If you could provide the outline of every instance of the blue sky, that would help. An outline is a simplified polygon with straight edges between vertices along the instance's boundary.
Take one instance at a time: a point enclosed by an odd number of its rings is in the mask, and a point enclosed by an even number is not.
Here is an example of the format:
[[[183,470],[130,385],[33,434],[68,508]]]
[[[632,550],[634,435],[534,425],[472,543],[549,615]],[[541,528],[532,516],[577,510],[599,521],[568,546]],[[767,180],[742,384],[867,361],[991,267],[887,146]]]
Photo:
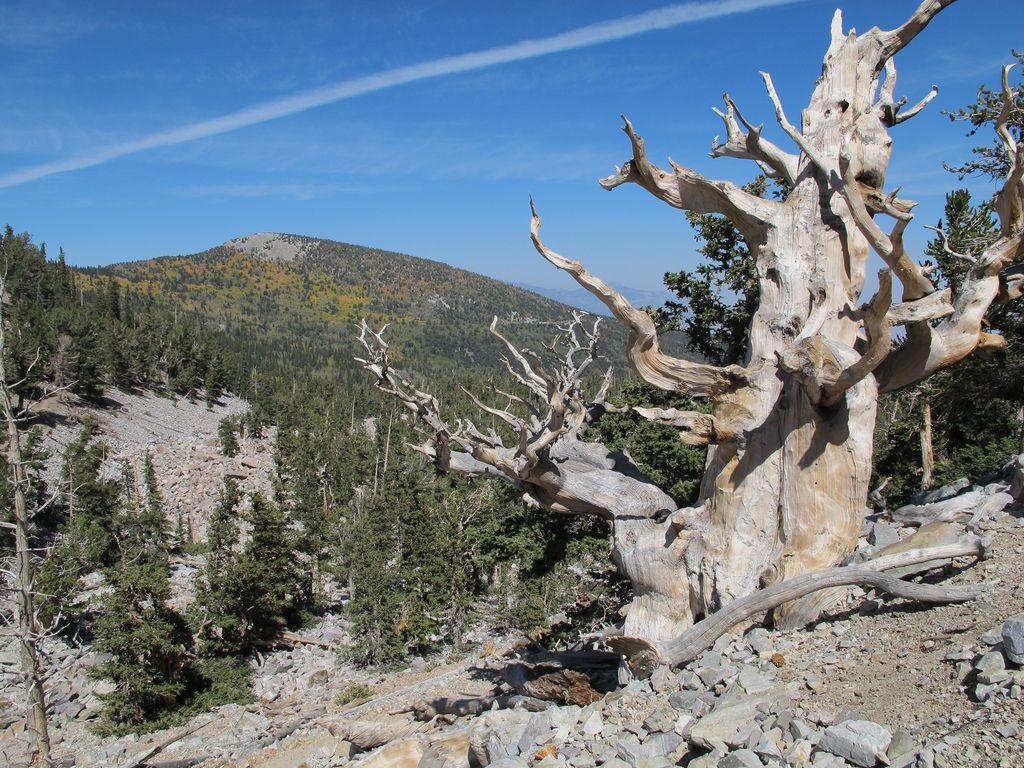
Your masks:
[[[712,137],[724,131],[711,109],[728,89],[750,119],[770,123],[766,131],[781,144],[757,70],[770,70],[791,118],[799,114],[819,70],[834,1],[806,0],[750,9],[762,0],[731,0],[735,14],[686,22],[696,6],[681,2],[664,14],[644,17],[647,27],[670,17],[681,22],[667,28],[530,58],[530,46],[501,58],[527,57],[453,73],[429,64],[426,77],[218,134],[128,154],[75,170],[47,175],[23,171],[84,157],[247,108],[405,67],[542,38],[667,7],[668,3],[565,0],[558,2],[188,2],[3,2],[0,48],[5,97],[0,129],[0,218],[83,266],[198,251],[243,234],[270,230],[312,235],[407,252],[509,280],[560,288],[568,283],[533,252],[528,239],[528,194],[538,200],[548,243],[614,282],[642,289],[658,288],[662,273],[695,264],[694,245],[683,216],[632,187],[604,193],[595,181],[629,156],[617,115],[630,115],[658,162],[668,155],[709,175],[741,181],[750,178],[750,163],[707,157]],[[896,129],[890,184],[920,203],[918,222],[935,223],[946,191],[957,183],[941,163],[965,158],[971,141],[939,111],[968,102],[981,81],[993,82],[1024,27],[1024,4],[995,0],[963,0],[946,11],[898,58],[899,92],[916,101],[938,82],[940,95],[922,115]],[[910,14],[916,1],[847,0],[844,9],[847,28],[893,27]],[[928,233],[917,226],[910,244],[921,247]],[[713,0],[701,8],[712,15],[727,6]],[[619,26],[612,22],[595,36],[614,37]],[[978,195],[991,193],[991,183],[971,183]]]

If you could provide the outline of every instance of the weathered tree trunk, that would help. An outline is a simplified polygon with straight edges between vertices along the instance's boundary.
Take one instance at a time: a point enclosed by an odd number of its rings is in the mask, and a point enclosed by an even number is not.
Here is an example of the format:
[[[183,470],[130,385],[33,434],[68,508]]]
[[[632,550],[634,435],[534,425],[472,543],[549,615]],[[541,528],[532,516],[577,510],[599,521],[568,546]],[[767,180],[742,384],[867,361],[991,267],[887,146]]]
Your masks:
[[[1024,234],[1024,153],[1006,127],[1013,99],[1006,69],[1002,75],[1005,106],[996,128],[1011,169],[993,204],[1000,218],[1000,239],[977,255],[956,296],[933,285],[925,268],[907,254],[902,237],[916,204],[884,191],[892,142],[886,130],[916,115],[936,94],[935,88],[912,108],[895,99],[895,57],[951,0],[924,0],[906,23],[892,31],[845,32],[837,11],[822,69],[799,128],[791,124],[769,75],[761,73],[779,125],[798,151],[790,153],[764,138],[726,93],[726,143],[713,143],[712,156],[750,159],[789,190],[783,200],[764,200],[729,182],[712,180],[675,163],[666,171],[649,161],[643,140],[625,119],[633,157],[600,183],[607,189],[633,183],[675,209],[726,216],[739,230],[756,262],[760,295],[744,364],[720,367],[672,357],[661,351],[654,321],[582,265],[553,252],[539,239],[540,219],[533,210],[531,238],[542,256],[600,299],[629,331],[627,354],[635,371],[650,385],[709,403],[711,413],[637,407],[642,416],[677,428],[684,443],[710,446],[698,503],[680,510],[625,457],[581,439],[587,423],[604,411],[608,380],[592,402],[583,398],[579,376],[592,360],[597,331],[586,331],[578,316],[561,339],[565,353],[552,374],[537,355],[514,347],[491,326],[510,352],[505,364],[527,396],[510,395],[503,409],[474,398],[478,408],[511,426],[519,445],[506,445],[493,429],[485,435],[466,419],[454,428],[441,417],[439,403],[390,367],[386,342],[364,324],[360,338],[368,354],[363,363],[384,391],[399,397],[434,433],[420,448],[441,470],[506,478],[522,490],[526,499],[560,513],[601,515],[613,524],[613,559],[635,588],[624,634],[662,645],[700,618],[763,587],[837,564],[854,549],[867,501],[878,394],[914,384],[983,347],[998,346],[1002,337],[981,330],[984,313],[995,298],[1015,298],[1001,272],[1022,256]],[[796,598],[775,608],[775,623],[790,628],[813,620],[835,591],[781,591]],[[874,297],[860,305],[871,250],[885,263]],[[892,327],[905,326],[907,339],[894,349]],[[901,302],[892,304],[893,276],[902,286]],[[887,233],[877,223],[884,215],[896,222]]]
[[[0,417],[5,422],[7,434],[7,450],[6,461],[13,489],[16,572],[17,580],[13,586],[17,626],[15,630],[19,651],[20,673],[26,696],[26,720],[32,765],[45,768],[50,765],[50,746],[44,686],[44,672],[39,646],[43,634],[35,611],[35,571],[30,540],[31,520],[25,497],[26,476],[21,446],[18,414],[7,379],[4,358],[6,351],[6,328],[1,305],[7,301],[6,275],[0,278]]]
[[[934,457],[931,410],[930,398],[924,398],[922,406],[922,424],[920,432],[921,462],[922,467],[921,490],[930,490],[934,477]]]

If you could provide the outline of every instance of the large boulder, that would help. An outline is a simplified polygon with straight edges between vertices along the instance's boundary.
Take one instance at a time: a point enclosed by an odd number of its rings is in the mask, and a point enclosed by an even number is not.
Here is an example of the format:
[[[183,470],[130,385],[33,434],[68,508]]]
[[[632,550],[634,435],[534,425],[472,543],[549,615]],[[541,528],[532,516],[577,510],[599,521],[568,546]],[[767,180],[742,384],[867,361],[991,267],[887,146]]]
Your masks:
[[[859,766],[869,768],[878,762],[886,760],[886,753],[892,738],[891,732],[883,726],[873,722],[864,720],[847,720],[827,728],[818,745],[818,749],[843,758]]]

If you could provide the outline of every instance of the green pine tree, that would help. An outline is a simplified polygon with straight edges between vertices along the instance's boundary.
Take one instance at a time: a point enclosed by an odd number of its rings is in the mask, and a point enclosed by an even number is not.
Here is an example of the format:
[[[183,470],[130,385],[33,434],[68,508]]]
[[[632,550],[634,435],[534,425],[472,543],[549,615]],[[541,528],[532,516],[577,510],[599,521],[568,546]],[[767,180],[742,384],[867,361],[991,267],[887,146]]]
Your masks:
[[[159,717],[179,707],[188,689],[191,637],[184,619],[168,605],[171,592],[164,517],[151,460],[147,455],[143,480],[145,498],[127,494],[117,525],[118,560],[106,573],[113,590],[94,626],[94,648],[111,656],[110,660],[96,668],[95,676],[113,681],[116,690],[103,697],[106,718],[116,726],[135,726]],[[135,487],[135,479],[127,469],[125,487]]]
[[[292,537],[280,507],[268,501],[259,493],[250,495],[250,508],[246,516],[252,534],[240,553],[236,547],[239,536],[236,520],[240,497],[236,484],[228,480],[211,521],[208,533],[208,560],[198,597],[195,618],[203,652],[218,654],[244,652],[260,641],[270,639],[287,626],[298,606],[299,578],[295,567]]]
[[[238,426],[238,420],[234,417],[226,416],[219,421],[218,428],[218,435],[221,445],[221,451],[225,457],[231,458],[237,455],[240,451],[240,447],[237,436]]]

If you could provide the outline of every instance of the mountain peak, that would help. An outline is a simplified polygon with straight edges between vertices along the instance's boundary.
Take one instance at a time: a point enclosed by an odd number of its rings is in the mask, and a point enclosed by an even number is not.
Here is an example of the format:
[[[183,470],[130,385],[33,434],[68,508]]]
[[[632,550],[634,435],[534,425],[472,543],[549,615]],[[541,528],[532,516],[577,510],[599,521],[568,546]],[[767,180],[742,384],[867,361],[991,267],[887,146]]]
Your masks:
[[[268,232],[262,232],[236,238],[225,242],[223,247],[268,260],[288,262],[303,254],[304,248],[303,238],[280,233]]]

